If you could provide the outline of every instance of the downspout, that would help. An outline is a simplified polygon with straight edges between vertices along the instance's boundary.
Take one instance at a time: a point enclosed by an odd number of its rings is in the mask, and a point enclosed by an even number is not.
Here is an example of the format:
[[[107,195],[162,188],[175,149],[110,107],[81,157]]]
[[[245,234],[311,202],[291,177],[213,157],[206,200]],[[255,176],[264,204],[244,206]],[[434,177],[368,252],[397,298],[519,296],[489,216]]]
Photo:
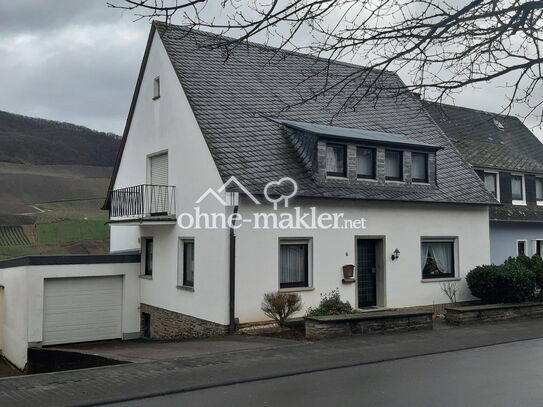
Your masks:
[[[235,220],[235,215],[232,218],[232,224],[230,225],[229,248],[229,321],[228,334],[232,336],[235,332],[235,265],[236,243],[236,238],[234,230]],[[236,205],[233,210],[233,214],[238,214],[238,205]]]

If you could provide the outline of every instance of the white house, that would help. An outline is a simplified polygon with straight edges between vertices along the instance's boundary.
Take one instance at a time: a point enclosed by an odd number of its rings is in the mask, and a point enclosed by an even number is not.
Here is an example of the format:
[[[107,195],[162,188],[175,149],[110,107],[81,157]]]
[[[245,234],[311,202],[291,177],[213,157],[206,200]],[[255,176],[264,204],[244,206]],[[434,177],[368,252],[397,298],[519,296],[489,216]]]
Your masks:
[[[279,290],[300,293],[305,308],[317,305],[321,295],[337,288],[343,298],[357,307],[404,307],[447,303],[439,282],[458,281],[461,300],[471,299],[462,277],[473,267],[489,262],[488,206],[497,202],[417,100],[410,96],[369,98],[354,106],[348,95],[357,92],[357,80],[346,84],[342,100],[312,96],[326,81],[339,81],[362,70],[359,66],[337,62],[331,63],[300,54],[284,52],[256,44],[246,44],[227,55],[217,45],[223,39],[210,34],[184,31],[183,27],[153,23],[105,208],[111,210],[111,252],[142,249],[140,291],[143,331],[153,337],[181,337],[223,332],[229,326],[266,320],[259,306],[265,293]],[[258,214],[309,212],[314,206],[316,215],[341,213],[345,220],[364,219],[364,227],[330,228],[258,228],[245,222]],[[267,184],[289,177],[299,188],[287,207],[275,208],[263,195]],[[238,223],[234,228],[189,228],[189,217],[198,207],[201,213],[234,213]],[[222,204],[211,191],[217,191],[234,176],[245,191],[231,183],[225,190],[241,192],[237,205]],[[351,264],[357,266],[354,279],[344,281],[342,267]],[[386,83],[403,86],[398,77],[386,72]]]
[[[471,268],[489,262],[489,207],[499,204],[417,99],[406,92],[399,96],[396,91],[405,87],[397,76],[387,72],[367,72],[357,65],[323,60],[251,43],[234,49],[226,56],[221,37],[154,22],[151,30],[105,206],[110,212],[111,255],[37,257],[0,261],[0,342],[2,354],[23,370],[28,347],[105,339],[138,337],[177,338],[216,335],[234,331],[240,325],[267,321],[260,307],[265,293],[279,291],[300,293],[304,310],[319,303],[322,294],[336,290],[356,308],[397,308],[448,303],[440,284],[451,281],[458,283],[458,301],[471,299],[463,278]],[[379,99],[357,97],[365,92],[358,75],[377,75],[384,85]]]

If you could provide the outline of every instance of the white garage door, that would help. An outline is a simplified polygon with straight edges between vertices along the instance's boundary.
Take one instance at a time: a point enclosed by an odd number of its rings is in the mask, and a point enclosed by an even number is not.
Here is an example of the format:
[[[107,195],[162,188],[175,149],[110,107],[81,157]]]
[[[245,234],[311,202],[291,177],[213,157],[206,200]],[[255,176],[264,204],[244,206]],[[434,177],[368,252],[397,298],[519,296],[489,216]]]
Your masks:
[[[108,339],[122,338],[122,277],[118,276],[110,277],[91,277],[46,279],[44,285],[44,321],[43,344],[47,345]]]

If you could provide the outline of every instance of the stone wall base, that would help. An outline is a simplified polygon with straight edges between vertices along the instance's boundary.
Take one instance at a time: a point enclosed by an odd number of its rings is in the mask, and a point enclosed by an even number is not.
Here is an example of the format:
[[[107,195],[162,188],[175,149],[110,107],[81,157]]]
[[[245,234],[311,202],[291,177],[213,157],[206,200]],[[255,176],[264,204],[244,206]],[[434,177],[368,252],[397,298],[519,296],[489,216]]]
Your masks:
[[[539,318],[543,317],[543,303],[523,303],[519,304],[493,304],[477,305],[461,307],[447,308],[445,316],[446,321],[453,324],[463,324],[479,322],[490,322],[497,321],[520,318]]]
[[[342,336],[357,335],[368,335],[419,330],[432,329],[433,325],[432,312],[418,311],[383,311],[381,312],[374,312],[354,314],[340,316],[310,317],[305,317],[305,334],[307,339],[322,339]]]
[[[141,303],[140,306],[140,312],[150,315],[150,324],[149,329],[150,339],[178,339],[199,338],[215,336],[219,336],[227,334],[228,328],[227,326],[175,312]],[[141,333],[145,337],[144,327],[142,322]]]

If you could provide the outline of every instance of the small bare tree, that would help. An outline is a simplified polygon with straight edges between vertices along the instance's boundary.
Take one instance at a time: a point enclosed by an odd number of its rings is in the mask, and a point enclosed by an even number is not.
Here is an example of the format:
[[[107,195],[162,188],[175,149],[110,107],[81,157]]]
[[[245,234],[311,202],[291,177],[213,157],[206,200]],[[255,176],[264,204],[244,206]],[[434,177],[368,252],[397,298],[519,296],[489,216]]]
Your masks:
[[[452,305],[456,304],[457,300],[457,298],[458,286],[456,281],[446,281],[440,283],[440,287],[442,292],[447,296],[449,300]]]
[[[282,328],[286,322],[291,315],[301,310],[302,306],[300,294],[292,293],[273,292],[265,294],[261,307],[261,308],[265,315],[276,321]]]
[[[320,93],[316,91],[314,97],[334,97],[355,82],[352,98],[364,98],[367,93],[358,91],[384,85],[379,76],[370,74],[374,69],[381,73],[386,70],[409,73],[412,80],[408,90],[421,93],[425,99],[438,100],[466,87],[502,78],[508,88],[508,97],[504,106],[504,113],[515,104],[522,104],[528,107],[528,114],[542,119],[543,95],[539,90],[543,80],[542,61],[543,0],[280,0],[240,2],[236,0],[224,0],[217,2],[206,0],[109,0],[108,6],[132,11],[138,18],[162,18],[168,23],[175,17],[175,21],[192,28],[208,30],[233,36],[222,44],[228,51],[255,37],[278,47],[305,52],[328,59],[353,59],[365,65],[355,73],[336,80],[327,81]]]

